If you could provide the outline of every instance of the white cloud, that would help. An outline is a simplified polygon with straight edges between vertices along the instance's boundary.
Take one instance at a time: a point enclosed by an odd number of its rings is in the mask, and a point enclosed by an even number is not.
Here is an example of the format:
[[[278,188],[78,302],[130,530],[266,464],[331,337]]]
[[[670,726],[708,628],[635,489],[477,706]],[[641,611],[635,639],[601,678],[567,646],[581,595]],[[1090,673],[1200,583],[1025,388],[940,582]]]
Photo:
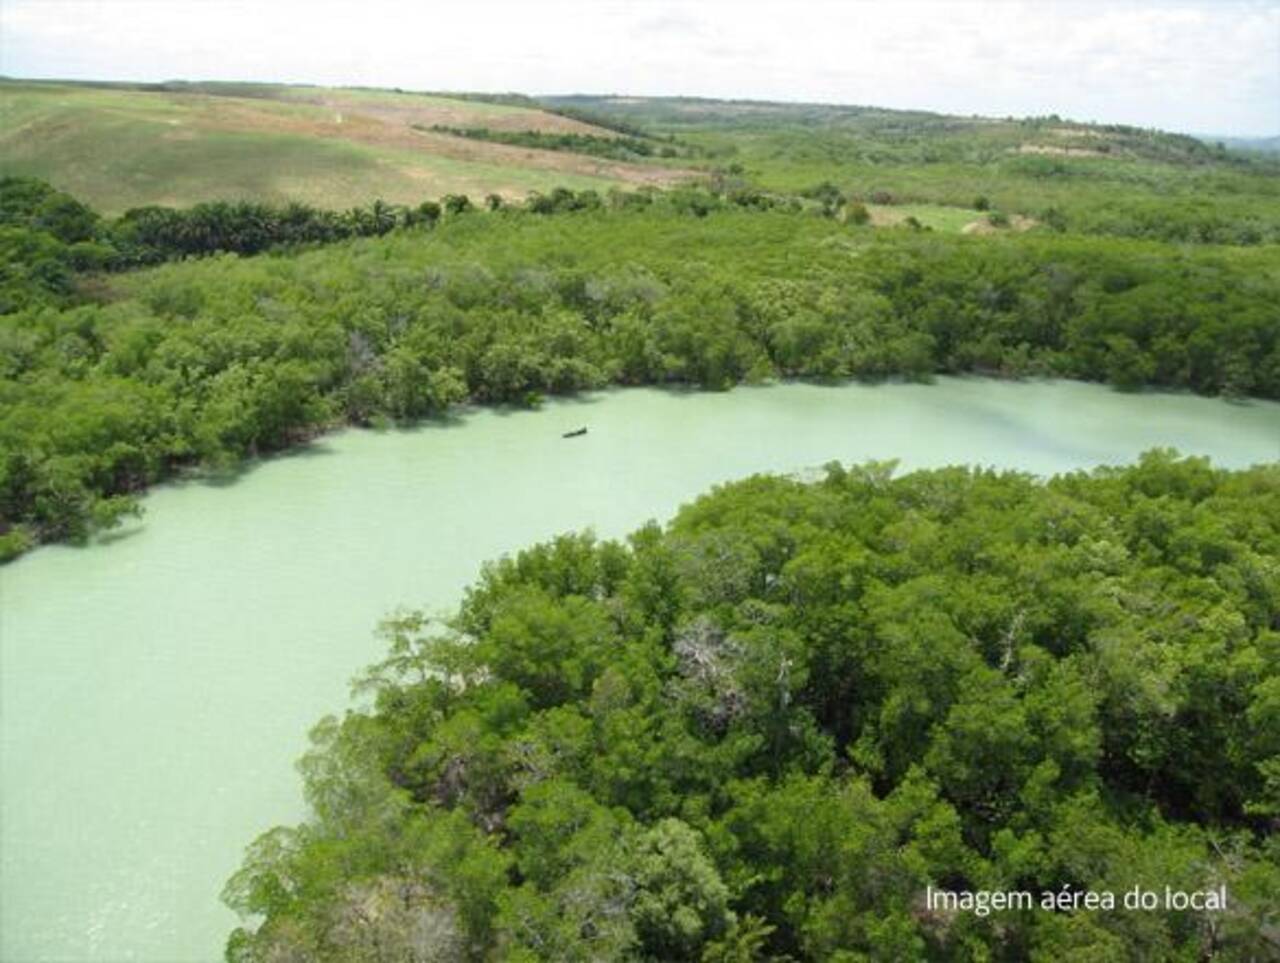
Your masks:
[[[723,0],[600,2],[471,0],[467,3],[281,0],[0,0],[0,70],[9,75],[114,79],[239,79],[362,84],[414,88],[706,95],[857,103],[993,115],[1043,113],[1191,131],[1266,134],[1280,133],[1280,2],[1257,0],[1040,0],[909,0],[902,2],[799,0],[763,3]]]

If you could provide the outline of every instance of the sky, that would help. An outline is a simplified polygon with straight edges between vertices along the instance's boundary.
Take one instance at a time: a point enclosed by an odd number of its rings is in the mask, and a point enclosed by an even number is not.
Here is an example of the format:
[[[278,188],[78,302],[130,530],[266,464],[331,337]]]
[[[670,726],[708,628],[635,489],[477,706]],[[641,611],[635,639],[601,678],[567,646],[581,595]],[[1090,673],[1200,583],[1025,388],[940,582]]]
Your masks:
[[[680,95],[858,104],[993,116],[1058,114],[1076,120],[1123,123],[1203,134],[1262,136],[1280,134],[1280,0],[771,0],[629,0],[404,0],[252,0],[0,0],[0,73],[8,76],[116,80],[246,80],[447,90]]]

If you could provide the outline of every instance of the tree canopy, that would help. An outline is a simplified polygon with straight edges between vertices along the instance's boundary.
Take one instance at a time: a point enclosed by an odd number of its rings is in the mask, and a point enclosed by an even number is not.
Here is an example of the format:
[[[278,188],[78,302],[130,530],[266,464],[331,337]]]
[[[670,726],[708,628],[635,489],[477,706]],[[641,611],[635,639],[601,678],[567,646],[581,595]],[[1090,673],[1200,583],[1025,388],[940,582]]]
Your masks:
[[[321,724],[302,766],[313,816],[301,826],[270,831],[253,845],[224,898],[251,921],[230,937],[228,960],[916,960],[1264,960],[1280,950],[1280,740],[1280,475],[1275,466],[1232,472],[1156,450],[1134,465],[1040,480],[1018,473],[952,468],[894,477],[892,465],[831,466],[817,483],[762,476],[721,487],[685,508],[665,530],[651,523],[620,543],[570,534],[487,565],[456,614],[443,622],[401,612],[383,626],[390,654],[360,681],[372,704]],[[924,902],[926,887],[960,890],[1229,890],[1226,912],[1015,909],[982,914],[934,909]]]

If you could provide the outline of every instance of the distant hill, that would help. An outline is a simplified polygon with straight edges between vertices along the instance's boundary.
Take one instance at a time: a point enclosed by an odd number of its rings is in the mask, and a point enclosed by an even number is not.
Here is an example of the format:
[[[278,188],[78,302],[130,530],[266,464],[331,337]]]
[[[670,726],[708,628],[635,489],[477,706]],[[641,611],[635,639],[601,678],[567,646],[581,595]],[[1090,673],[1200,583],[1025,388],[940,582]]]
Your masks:
[[[1201,138],[1126,125],[1081,123],[1051,115],[1042,117],[1004,118],[947,115],[918,110],[899,110],[870,106],[673,97],[654,98],[623,96],[567,95],[540,98],[543,105],[595,118],[598,124],[622,121],[655,129],[764,131],[781,127],[821,129],[859,135],[889,144],[927,137],[942,151],[962,143],[972,157],[972,148],[1048,155],[1129,157],[1172,162],[1212,162],[1215,149]]]
[[[1209,143],[1221,143],[1228,148],[1236,150],[1253,151],[1272,153],[1280,152],[1280,135],[1265,137],[1240,137],[1204,135],[1200,138]]]
[[[645,129],[651,136],[673,138],[706,158],[723,186],[822,197],[843,196],[866,204],[873,224],[976,233],[1041,226],[1058,232],[1118,235],[1195,243],[1255,244],[1280,242],[1280,156],[1256,150],[1231,150],[1188,135],[1126,125],[1081,123],[1055,114],[1024,118],[961,116],[860,105],[609,95],[570,95],[539,98],[544,106],[604,125]]]
[[[512,198],[562,185],[576,189],[668,183],[681,176],[668,165],[633,163],[461,137],[432,129],[440,127],[612,138],[618,133],[547,111],[520,97],[451,97],[376,90],[229,83],[103,84],[0,81],[0,173],[38,176],[110,213],[145,204],[184,206],[201,201],[232,198],[277,202],[298,201],[338,209],[379,199],[405,204],[450,193],[467,193],[477,200],[492,192]]]

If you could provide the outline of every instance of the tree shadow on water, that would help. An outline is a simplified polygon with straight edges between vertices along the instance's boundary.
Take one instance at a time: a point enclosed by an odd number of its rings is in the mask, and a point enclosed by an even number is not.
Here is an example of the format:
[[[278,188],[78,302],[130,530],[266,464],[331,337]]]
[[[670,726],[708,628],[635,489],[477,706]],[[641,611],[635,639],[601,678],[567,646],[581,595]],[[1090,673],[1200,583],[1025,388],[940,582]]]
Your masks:
[[[472,410],[486,410],[502,419],[524,414],[541,414],[550,417],[559,411],[594,406],[607,399],[612,392],[624,389],[605,389],[553,395],[540,397],[535,403],[525,404],[510,402],[477,406]]]
[[[283,461],[306,460],[332,456],[336,453],[326,440],[314,439],[303,444],[234,462],[219,464],[208,464],[193,468],[187,473],[165,484],[178,488],[194,485],[218,488],[228,487],[242,480],[260,468]]]
[[[73,547],[110,546],[128,540],[142,534],[146,527],[145,515],[130,523],[98,533],[80,544],[73,543]]]

